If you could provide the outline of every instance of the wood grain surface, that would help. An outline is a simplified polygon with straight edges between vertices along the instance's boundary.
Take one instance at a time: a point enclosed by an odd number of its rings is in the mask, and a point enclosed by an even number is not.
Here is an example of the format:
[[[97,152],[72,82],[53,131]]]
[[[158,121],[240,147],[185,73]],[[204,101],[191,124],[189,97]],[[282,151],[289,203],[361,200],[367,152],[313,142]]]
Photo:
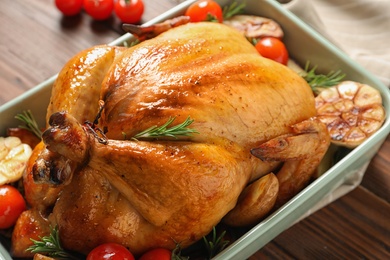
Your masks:
[[[351,192],[291,227],[253,255],[250,260],[261,259],[390,259],[390,136],[384,144],[369,166],[360,186]],[[111,42],[123,33],[120,22],[114,17],[104,22],[95,22],[84,13],[75,17],[64,18],[54,5],[54,0],[0,0],[0,106],[57,73],[69,58],[81,50],[94,45]],[[168,0],[144,0],[146,7],[142,22],[148,21],[176,5],[178,1]]]

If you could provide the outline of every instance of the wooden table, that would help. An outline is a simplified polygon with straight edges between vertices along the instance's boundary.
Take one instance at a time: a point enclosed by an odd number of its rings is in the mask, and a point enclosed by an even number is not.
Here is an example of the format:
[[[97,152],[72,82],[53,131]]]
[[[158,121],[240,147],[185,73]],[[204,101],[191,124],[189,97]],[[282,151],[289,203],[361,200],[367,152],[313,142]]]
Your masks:
[[[390,136],[384,144],[369,166],[361,185],[351,192],[305,219],[284,232],[253,255],[250,259],[274,258],[279,259],[355,259],[359,258],[374,259],[390,259]],[[54,1],[46,0],[25,1],[21,0],[1,0],[0,8],[0,105],[14,98],[58,72],[68,59],[79,51],[93,45],[102,44],[110,42],[122,34],[120,23],[115,17],[104,22],[95,22],[85,14],[70,18],[64,18],[57,10],[54,5]],[[146,8],[143,18],[144,22],[175,6],[177,2],[173,0],[144,0]]]

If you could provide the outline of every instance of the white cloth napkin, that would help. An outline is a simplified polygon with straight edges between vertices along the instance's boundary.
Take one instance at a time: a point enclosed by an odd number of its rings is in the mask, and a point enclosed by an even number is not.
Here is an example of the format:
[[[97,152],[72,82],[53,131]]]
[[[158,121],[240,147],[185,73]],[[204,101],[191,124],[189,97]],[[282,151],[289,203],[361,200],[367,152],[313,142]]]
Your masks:
[[[377,76],[386,86],[390,86],[390,0],[294,0],[290,0],[285,6],[307,23],[311,25],[346,52],[349,56],[373,74]]]
[[[310,25],[343,50],[348,55],[370,72],[378,77],[386,86],[390,86],[390,0],[289,0],[284,6]],[[353,173],[337,188],[326,196],[300,219],[301,220],[356,188],[360,184],[369,163],[368,163]]]

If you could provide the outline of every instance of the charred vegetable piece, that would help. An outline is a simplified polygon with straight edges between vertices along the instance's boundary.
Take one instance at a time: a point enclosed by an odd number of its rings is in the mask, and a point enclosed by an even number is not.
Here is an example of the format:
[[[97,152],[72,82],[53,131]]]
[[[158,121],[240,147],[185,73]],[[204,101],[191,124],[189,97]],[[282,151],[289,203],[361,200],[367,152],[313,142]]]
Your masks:
[[[21,142],[21,140],[17,137],[0,137],[0,185],[10,183],[16,181],[20,179],[26,166],[28,160],[32,152],[32,150],[30,146]]]
[[[358,146],[381,127],[385,119],[385,111],[382,105],[382,99],[379,91],[368,85],[352,81],[343,81],[337,85],[323,90],[319,94],[316,98],[316,107],[319,119],[326,124],[331,137],[331,141],[336,144],[351,148]]]
[[[223,23],[234,28],[240,31],[244,35],[251,41],[254,40],[258,40],[265,37],[272,37],[282,39],[284,35],[284,33],[281,27],[278,23],[271,19],[263,17],[251,15],[235,15],[230,18],[225,20]]]

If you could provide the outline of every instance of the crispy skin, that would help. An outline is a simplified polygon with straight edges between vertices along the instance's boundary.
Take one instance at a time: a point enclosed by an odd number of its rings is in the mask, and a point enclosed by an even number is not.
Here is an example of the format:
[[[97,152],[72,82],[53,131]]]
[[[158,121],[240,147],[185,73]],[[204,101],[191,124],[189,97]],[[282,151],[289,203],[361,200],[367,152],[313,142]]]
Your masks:
[[[238,199],[237,205],[223,218],[223,222],[229,225],[234,226],[247,226],[255,224],[261,219],[265,217],[268,214],[275,204],[278,195],[279,185],[277,177],[272,173],[270,173],[260,178],[246,187],[240,195]]]
[[[96,46],[83,51],[74,56],[63,68],[59,74],[57,79],[53,86],[51,99],[47,112],[47,119],[54,112],[66,110],[74,116],[79,122],[83,122],[87,120],[94,120],[99,107],[98,103],[101,85],[102,80],[114,59],[119,56],[122,49],[118,47],[100,46]],[[48,174],[58,173],[69,167],[69,160],[65,160],[58,155],[48,150],[45,144],[34,138],[29,137],[30,142],[34,147],[33,152],[27,164],[25,172],[23,176],[23,183],[25,191],[25,197],[31,209],[20,217],[13,233],[13,255],[22,257],[28,253],[24,251],[31,245],[30,237],[36,239],[40,236],[48,235],[49,229],[47,218],[61,191],[64,186],[52,186],[51,183],[43,182],[38,183],[34,182],[34,175],[47,173]],[[11,130],[15,135],[21,133],[21,131]],[[37,162],[40,163],[42,168],[37,169]]]
[[[88,166],[84,167],[73,178],[71,183],[63,191],[59,200],[56,204],[52,216],[59,227],[62,240],[65,246],[86,253],[100,243],[111,241],[118,242],[130,248],[133,253],[141,253],[153,247],[175,248],[175,241],[179,241],[183,247],[187,246],[198,240],[212,229],[228,211],[234,207],[238,196],[250,177],[250,161],[243,151],[233,144],[217,145],[200,143],[167,141],[153,142],[110,140],[103,144],[96,140],[88,128],[83,127],[70,115],[63,113],[54,113],[50,122],[59,122],[43,135],[45,142],[55,151],[59,152],[62,156],[83,162],[87,158]],[[91,228],[92,232],[84,231]],[[67,143],[60,142],[67,139]]]
[[[61,240],[66,248],[86,253],[94,247],[105,242],[119,242],[137,254],[154,247],[160,246],[173,249],[178,241],[183,246],[189,245],[208,233],[228,212],[234,208],[241,193],[247,185],[275,168],[281,162],[277,160],[260,160],[251,154],[251,150],[274,138],[294,134],[292,126],[315,116],[314,97],[310,88],[301,77],[283,65],[260,57],[254,47],[237,31],[225,25],[213,23],[198,23],[183,25],[126,50],[110,64],[103,80],[99,98],[105,103],[98,126],[105,131],[106,137],[97,138],[96,126],[82,124],[83,114],[76,113],[79,102],[61,104],[58,99],[73,97],[72,90],[65,88],[62,96],[53,94],[52,102],[57,108],[49,107],[50,126],[43,135],[46,148],[65,162],[64,158],[76,165],[71,173],[56,179],[65,181],[64,187],[49,218],[53,225],[59,225]],[[133,141],[128,139],[151,126],[164,124],[170,117],[176,117],[175,124],[182,122],[189,116],[196,121],[190,126],[200,133],[176,139],[165,138],[149,141]],[[285,154],[301,154],[298,147],[292,146]],[[272,199],[266,201],[268,209],[273,207],[275,191],[274,187]],[[92,111],[96,111],[98,103],[90,99]],[[44,182],[50,180],[51,175],[42,178]],[[259,217],[256,211],[250,215]],[[72,70],[71,63],[65,67]],[[302,143],[294,140],[292,144]],[[275,157],[284,158],[283,154]]]
[[[121,59],[114,63],[108,73],[102,88],[101,99],[106,102],[101,124],[107,128],[107,137],[114,139],[123,139],[154,125],[163,125],[171,115],[177,117],[177,122],[182,122],[189,116],[195,120],[192,126],[201,133],[190,138],[191,141],[212,143],[221,138],[229,139],[248,149],[255,147],[266,140],[289,131],[288,127],[305,119],[315,116],[314,97],[310,89],[301,77],[284,66],[259,56],[255,48],[237,31],[220,24],[201,23],[184,25],[171,30],[150,41],[146,41],[125,51]]]
[[[69,60],[60,72],[52,89],[51,98],[47,112],[47,122],[53,113],[61,111],[66,111],[76,117],[82,123],[88,120],[93,122],[98,112],[99,106],[98,102],[100,93],[101,83],[111,65],[115,59],[121,52],[123,48],[117,47],[103,46],[95,46],[80,52]]]
[[[13,257],[29,257],[31,258],[34,254],[29,251],[25,251],[28,247],[33,245],[31,239],[38,240],[42,237],[47,235],[50,233],[49,226],[49,222],[43,218],[38,210],[34,209],[30,209],[23,212],[18,219],[15,225],[14,230],[12,236],[12,245],[11,252]]]
[[[87,163],[87,167],[81,173],[84,177],[77,176],[54,209],[54,218],[60,227],[64,243],[74,250],[88,250],[104,241],[119,241],[137,254],[156,246],[174,248],[176,240],[187,246],[209,232],[235,204],[239,195],[249,181],[270,171],[278,162],[263,162],[250,154],[250,150],[271,138],[291,132],[290,126],[315,115],[313,94],[302,78],[284,66],[260,57],[254,48],[239,32],[220,24],[199,23],[181,26],[126,50],[121,57],[114,62],[103,82],[101,95],[104,105],[100,126],[105,129],[108,143],[102,144],[92,137],[87,128],[83,128],[65,114],[54,114],[52,120],[55,124],[44,136],[51,150],[60,153],[65,157]],[[175,124],[183,121],[189,116],[195,120],[191,126],[201,133],[175,141],[168,138],[150,142],[136,142],[125,140],[137,133],[154,125],[162,125],[171,117],[176,117]],[[88,238],[81,231],[81,227],[97,228],[91,224],[101,222],[104,218],[105,227],[92,234],[88,231]],[[91,178],[87,174],[110,184],[82,185],[80,178]],[[92,199],[91,194],[101,194],[103,207]],[[109,197],[119,193],[117,202],[107,203]],[[78,195],[86,198],[74,202]],[[268,208],[272,208],[274,200],[270,200]],[[107,204],[114,213],[106,211]],[[79,235],[76,240],[73,235],[75,231]],[[116,230],[112,235],[106,230]]]
[[[256,148],[252,149],[252,154],[267,161],[284,161],[283,167],[278,171],[277,176],[279,183],[279,190],[278,197],[275,204],[276,208],[280,207],[306,186],[312,178],[314,172],[320,163],[326,152],[330,143],[330,137],[325,125],[317,118],[311,118],[291,126],[291,133],[287,135],[283,135],[268,141]]]

